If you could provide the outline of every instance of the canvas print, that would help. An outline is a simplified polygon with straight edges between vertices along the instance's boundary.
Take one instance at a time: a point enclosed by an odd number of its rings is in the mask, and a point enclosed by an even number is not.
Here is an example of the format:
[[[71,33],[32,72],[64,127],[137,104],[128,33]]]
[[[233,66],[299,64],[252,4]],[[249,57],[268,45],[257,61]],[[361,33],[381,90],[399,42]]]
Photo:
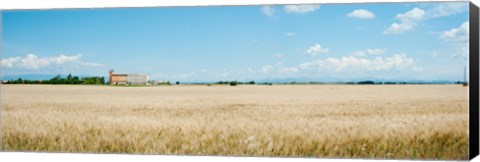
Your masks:
[[[136,154],[287,157],[386,159],[427,159],[460,160],[468,159],[469,18],[469,2],[426,2],[422,3],[377,3],[217,6],[27,10],[1,10],[1,151]]]

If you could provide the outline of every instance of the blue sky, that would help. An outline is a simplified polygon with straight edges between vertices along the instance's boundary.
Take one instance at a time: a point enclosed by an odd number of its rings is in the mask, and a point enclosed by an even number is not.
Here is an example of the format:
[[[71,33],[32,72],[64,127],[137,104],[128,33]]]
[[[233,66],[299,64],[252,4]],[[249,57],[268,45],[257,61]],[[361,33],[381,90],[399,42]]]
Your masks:
[[[463,80],[463,67],[468,66],[468,2],[456,2],[438,3],[382,3],[348,4],[241,6],[181,7],[90,9],[35,10],[20,10],[2,11],[1,65],[2,75],[43,74],[66,74],[107,76],[110,68],[119,73],[149,73],[152,80],[208,81],[231,80],[246,81],[250,80],[311,78],[319,80],[331,78],[344,81],[360,78],[437,80]]]

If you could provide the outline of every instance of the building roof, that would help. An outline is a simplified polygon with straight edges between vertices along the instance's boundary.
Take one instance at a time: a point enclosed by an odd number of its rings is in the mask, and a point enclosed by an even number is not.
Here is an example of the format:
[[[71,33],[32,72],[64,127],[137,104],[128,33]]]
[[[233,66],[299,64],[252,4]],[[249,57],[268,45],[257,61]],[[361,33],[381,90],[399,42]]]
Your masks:
[[[127,74],[112,74],[112,76],[127,76]]]

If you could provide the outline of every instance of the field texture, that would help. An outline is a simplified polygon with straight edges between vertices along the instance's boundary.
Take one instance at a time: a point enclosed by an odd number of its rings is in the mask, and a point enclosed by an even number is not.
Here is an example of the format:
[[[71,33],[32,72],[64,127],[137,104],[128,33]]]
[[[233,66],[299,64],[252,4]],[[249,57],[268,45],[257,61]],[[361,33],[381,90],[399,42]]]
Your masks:
[[[7,151],[78,152],[200,155],[310,157],[345,158],[371,158],[424,159],[468,159],[468,88],[457,85],[288,85],[194,86],[118,87],[107,86],[1,85],[1,120],[2,150]]]

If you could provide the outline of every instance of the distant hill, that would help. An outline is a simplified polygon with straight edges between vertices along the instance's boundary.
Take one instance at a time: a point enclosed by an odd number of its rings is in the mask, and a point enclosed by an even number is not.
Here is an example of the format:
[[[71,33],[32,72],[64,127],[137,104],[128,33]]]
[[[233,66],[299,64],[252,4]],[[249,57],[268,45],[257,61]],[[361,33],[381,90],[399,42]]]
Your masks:
[[[452,84],[458,81],[444,80],[420,80],[412,78],[396,78],[392,79],[374,78],[373,77],[369,78],[363,78],[347,79],[331,77],[325,77],[323,78],[273,78],[268,81],[269,82],[274,83],[286,83],[295,82],[300,83],[317,82],[330,83],[351,82],[372,81],[376,83],[381,82],[395,82],[399,83],[403,82],[411,84]],[[263,82],[268,82],[264,79],[262,80],[255,81],[260,83]]]

